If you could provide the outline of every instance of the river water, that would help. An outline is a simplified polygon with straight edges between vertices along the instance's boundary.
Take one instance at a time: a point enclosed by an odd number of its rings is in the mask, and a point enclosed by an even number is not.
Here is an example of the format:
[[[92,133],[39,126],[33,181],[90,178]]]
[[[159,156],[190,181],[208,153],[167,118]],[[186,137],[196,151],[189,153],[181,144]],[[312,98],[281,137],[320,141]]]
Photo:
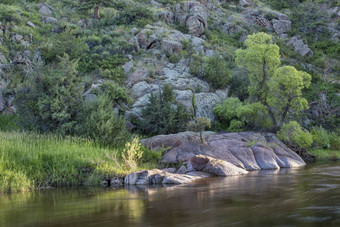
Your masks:
[[[28,193],[23,193],[0,196],[0,226],[115,226],[119,227],[128,226],[282,226],[340,226],[340,163],[336,162],[311,164],[303,168],[253,172],[244,176],[204,179],[192,184],[167,187],[144,187],[100,188],[78,188],[58,189]]]

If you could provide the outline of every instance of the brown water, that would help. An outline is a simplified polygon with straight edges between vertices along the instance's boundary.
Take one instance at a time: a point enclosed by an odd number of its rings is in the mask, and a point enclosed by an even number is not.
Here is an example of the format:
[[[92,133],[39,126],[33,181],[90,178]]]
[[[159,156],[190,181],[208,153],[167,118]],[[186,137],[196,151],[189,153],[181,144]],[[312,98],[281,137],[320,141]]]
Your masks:
[[[206,179],[199,181],[194,184],[169,187],[130,187],[115,189],[90,188],[72,189],[58,189],[33,193],[15,194],[0,197],[0,226],[119,226],[258,226],[340,226],[340,162],[335,163],[317,163],[298,169],[285,169],[278,171],[265,171],[253,172],[244,176]]]

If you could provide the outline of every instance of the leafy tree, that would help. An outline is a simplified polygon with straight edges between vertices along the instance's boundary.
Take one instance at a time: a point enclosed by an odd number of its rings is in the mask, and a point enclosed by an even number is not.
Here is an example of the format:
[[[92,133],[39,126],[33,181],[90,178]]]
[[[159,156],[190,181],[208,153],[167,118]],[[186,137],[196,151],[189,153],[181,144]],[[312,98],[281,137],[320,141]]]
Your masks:
[[[273,130],[276,131],[280,129],[285,121],[289,110],[300,111],[304,110],[308,108],[307,101],[302,97],[301,90],[310,85],[311,77],[310,75],[304,72],[296,70],[293,66],[287,66],[279,67],[280,63],[279,47],[273,43],[271,36],[262,32],[253,35],[249,35],[245,43],[247,49],[240,49],[236,51],[236,63],[248,69],[250,84],[248,88],[250,94],[256,101],[260,101],[263,106],[264,104],[273,124]]]
[[[267,101],[269,105],[269,109],[274,112],[276,116],[281,119],[276,119],[279,129],[285,121],[289,110],[297,112],[308,109],[308,103],[306,99],[302,97],[302,91],[305,87],[309,87],[311,79],[311,76],[305,72],[296,70],[293,66],[284,66],[277,69],[269,82],[269,96],[267,97]]]
[[[94,18],[96,19],[100,19],[100,9],[102,6],[107,7],[112,6],[115,2],[115,0],[81,0],[80,3],[80,8],[84,10],[93,9],[94,9]]]
[[[204,117],[200,117],[198,118],[194,118],[194,120],[189,122],[187,126],[188,130],[195,131],[193,132],[198,132],[200,136],[201,143],[203,144],[207,143],[206,142],[203,137],[203,133],[207,128],[211,128],[211,123],[210,119],[208,119]]]

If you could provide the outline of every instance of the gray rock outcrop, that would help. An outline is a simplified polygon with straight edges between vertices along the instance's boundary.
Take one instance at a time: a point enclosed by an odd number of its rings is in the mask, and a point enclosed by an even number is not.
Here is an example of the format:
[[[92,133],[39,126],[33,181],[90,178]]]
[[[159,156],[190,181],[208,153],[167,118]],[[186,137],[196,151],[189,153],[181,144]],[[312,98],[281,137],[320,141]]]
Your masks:
[[[199,37],[203,35],[204,31],[208,28],[207,18],[207,14],[202,6],[199,2],[192,1],[188,1],[176,5],[175,8],[175,12],[174,17],[175,21],[179,23],[182,26],[186,26],[188,29],[188,33]]]
[[[286,168],[304,166],[305,163],[300,156],[291,150],[279,140],[278,140],[274,134],[264,134],[253,132],[248,132],[216,134],[206,133],[206,137],[207,145],[201,145],[195,133],[188,132],[172,135],[165,135],[157,136],[147,139],[141,141],[143,145],[157,150],[161,147],[167,147],[168,151],[163,155],[163,161],[170,163],[186,162],[196,155],[205,155],[217,159],[229,162],[235,166],[243,169],[249,171],[265,169],[271,169]]]
[[[313,52],[309,47],[308,45],[303,42],[300,36],[294,36],[285,44],[290,45],[292,45],[293,46],[295,51],[297,52],[302,56],[313,56],[314,53]]]
[[[287,20],[281,20],[273,19],[272,22],[274,30],[278,35],[285,33],[291,30],[291,21]]]

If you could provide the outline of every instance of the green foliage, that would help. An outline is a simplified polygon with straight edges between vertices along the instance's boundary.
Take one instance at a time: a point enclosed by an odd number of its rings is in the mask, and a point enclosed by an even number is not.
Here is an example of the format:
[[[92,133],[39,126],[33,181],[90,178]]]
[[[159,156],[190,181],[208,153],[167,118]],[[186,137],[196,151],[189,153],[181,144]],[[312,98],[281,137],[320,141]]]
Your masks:
[[[176,133],[185,130],[185,125],[190,119],[191,115],[183,104],[179,103],[174,107],[174,103],[168,101],[173,100],[168,98],[174,96],[169,94],[169,88],[163,87],[161,98],[151,93],[149,101],[144,109],[142,109],[141,117],[142,119],[136,122],[138,129],[143,133],[154,135],[155,134],[163,134]]]
[[[245,103],[241,102],[238,98],[228,98],[221,104],[217,104],[213,110],[214,115],[216,116],[217,120],[221,122],[223,127],[229,131],[239,131],[247,128],[253,130],[267,129],[272,126],[265,108],[260,102],[248,104],[250,103]]]
[[[16,123],[17,119],[18,118],[14,115],[8,114],[0,114],[0,130],[3,131],[7,131],[19,129],[19,128]]]
[[[92,9],[93,8],[99,4],[103,6],[109,7],[107,6],[113,6],[115,1],[117,0],[104,0],[106,1],[100,0],[80,0],[80,9],[84,10],[88,9]]]
[[[301,127],[298,123],[294,121],[291,121],[287,124],[283,124],[283,125],[280,131],[278,131],[277,135],[279,139],[284,141],[290,145],[292,147],[298,148],[301,149],[306,149],[310,147],[312,145],[313,141],[313,137],[310,133],[305,131],[301,129]]]
[[[123,150],[122,155],[122,159],[125,164],[129,169],[134,170],[137,168],[138,163],[143,156],[143,151],[142,146],[139,142],[138,138],[134,138],[131,142],[128,142]]]
[[[302,36],[303,38],[307,39],[308,43],[311,44],[317,41],[329,40],[331,36],[331,32],[328,28],[330,21],[329,15],[325,14],[318,3],[314,3],[309,1],[304,4],[299,4],[299,6],[292,8],[292,14],[290,18],[292,22],[292,30],[291,32],[293,35],[298,34]]]
[[[275,71],[280,64],[279,47],[273,43],[271,36],[265,33],[261,32],[260,33],[249,35],[247,40],[245,41],[246,49],[240,49],[236,51],[236,63],[240,66],[244,66],[248,70],[250,83],[249,89],[250,95],[256,96],[258,98],[264,100],[268,94],[269,87],[268,85],[268,81]]]
[[[273,123],[274,131],[278,130],[285,121],[289,110],[293,110],[297,113],[308,108],[308,104],[306,99],[302,98],[302,89],[310,86],[311,77],[309,74],[298,70],[291,66],[287,66],[279,67],[280,63],[279,47],[272,42],[272,37],[269,35],[261,32],[253,35],[249,35],[245,43],[246,49],[243,50],[239,49],[236,53],[236,62],[241,66],[243,66],[248,70],[250,83],[249,87],[249,92],[252,97],[266,107],[268,113]]]
[[[111,157],[118,157],[122,152],[123,148],[104,148],[87,140],[70,137],[64,138],[54,135],[41,135],[33,133],[3,132],[0,131],[0,139],[1,143],[0,150],[0,192],[6,192],[26,191],[31,189],[49,186],[69,186],[94,185],[99,186],[104,179],[111,179],[114,177],[121,177],[130,173],[131,169],[128,168],[120,158],[116,159]],[[155,161],[151,160],[147,164],[139,163],[137,170],[146,169],[151,169],[156,167]]]
[[[125,40],[123,40],[119,37],[115,37],[107,36],[93,35],[86,38],[85,39],[86,44],[89,46],[89,51],[84,53],[79,63],[79,71],[86,73],[93,72],[91,71],[99,70],[104,78],[108,78],[117,82],[123,82],[125,79],[125,74],[121,66],[129,60],[126,57],[126,55],[134,51],[133,45]]]
[[[313,144],[315,147],[328,148],[330,145],[330,140],[328,132],[323,128],[321,127],[316,127],[311,130],[311,133],[313,137]]]
[[[333,160],[335,161],[340,159],[340,151],[339,149],[335,150],[325,149],[314,149],[309,152],[316,156],[317,160],[324,160],[328,161]]]
[[[79,112],[81,111],[77,119],[78,123],[76,126],[76,134],[82,137],[84,137],[103,145],[111,147],[121,146],[132,137],[126,128],[126,121],[119,117],[113,108],[114,106],[114,100],[107,95],[102,95],[93,101],[88,103],[85,103],[83,108]]]
[[[299,3],[306,1],[304,0],[284,0],[286,1],[278,0],[264,0],[264,2],[270,5],[270,7],[276,10],[281,10],[287,8],[292,8],[297,7]]]
[[[19,16],[21,12],[21,8],[18,7],[13,5],[7,5],[5,1],[4,3],[0,3],[0,21],[15,22],[19,22],[20,20],[20,16]]]
[[[171,103],[175,101],[175,95],[173,91],[173,87],[169,84],[164,84],[164,86],[162,90],[162,100],[165,102]]]
[[[196,116],[193,120],[188,123],[187,128],[190,131],[198,132],[200,135],[200,139],[202,144],[206,143],[205,142],[203,136],[203,132],[207,129],[211,128],[211,123],[210,119],[208,119],[204,117],[200,117],[196,118]]]
[[[64,134],[68,134],[72,132],[76,123],[76,116],[82,104],[83,96],[82,98],[83,87],[79,86],[80,80],[77,76],[77,60],[70,60],[69,56],[66,53],[63,58],[59,58],[59,64],[44,67],[41,71],[35,73],[32,77],[28,84],[19,90],[16,99],[18,108],[19,120],[20,125],[27,129],[33,129],[42,132],[56,132]]]
[[[336,150],[340,151],[340,133],[338,132],[332,132],[332,134],[331,132],[329,136],[330,138],[330,148]]]
[[[173,53],[169,53],[167,54],[169,61],[169,62],[174,63],[174,64],[179,62],[181,60],[181,56],[177,54]]]
[[[142,6],[130,6],[128,7],[127,7],[123,10],[119,12],[118,17],[115,19],[114,24],[119,25],[124,25],[137,24],[141,26],[145,25],[145,23],[147,23],[151,24],[153,21],[153,13],[149,8]]]
[[[195,56],[190,65],[190,70],[191,74],[195,75],[200,78],[205,80],[215,89],[219,89],[224,88],[229,84],[231,76],[230,71],[226,63],[220,56],[216,55],[212,57],[206,58],[201,55],[197,56]]]
[[[238,72],[234,73],[231,79],[230,85],[230,95],[235,96],[241,100],[242,101],[246,100],[249,96],[248,85],[249,87],[249,78],[247,74],[246,73],[237,71]]]
[[[106,96],[113,102],[119,105],[123,105],[125,103],[131,103],[131,99],[128,94],[128,92],[126,88],[118,85],[115,83],[108,81],[100,85],[100,91],[97,92],[97,94]]]
[[[50,63],[58,60],[58,57],[62,57],[65,52],[69,56],[71,60],[78,58],[82,56],[84,52],[88,50],[88,46],[83,42],[76,30],[66,29],[65,31],[52,37],[49,41],[46,42],[45,46],[42,47],[42,56],[44,57],[45,61]]]

